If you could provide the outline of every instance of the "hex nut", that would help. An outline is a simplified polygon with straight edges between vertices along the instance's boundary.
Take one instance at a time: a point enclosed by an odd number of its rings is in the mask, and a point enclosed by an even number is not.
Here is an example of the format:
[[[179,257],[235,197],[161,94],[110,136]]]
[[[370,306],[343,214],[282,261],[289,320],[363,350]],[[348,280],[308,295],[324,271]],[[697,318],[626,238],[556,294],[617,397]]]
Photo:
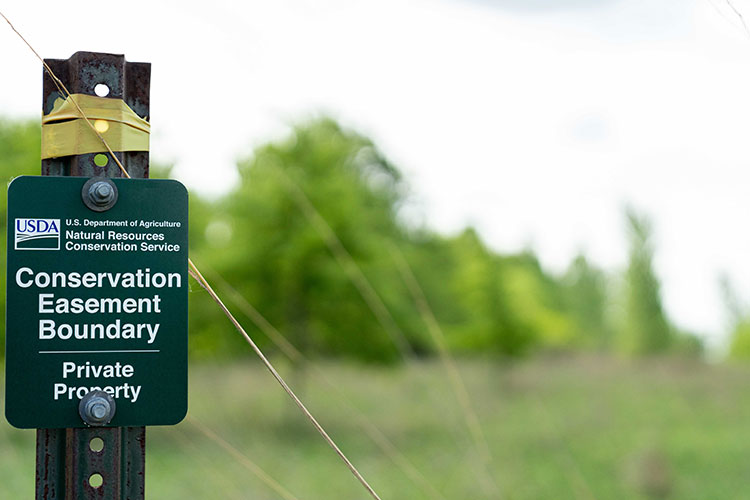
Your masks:
[[[111,179],[103,177],[91,177],[84,185],[82,191],[82,198],[85,205],[94,212],[102,212],[108,210],[114,206],[118,199],[118,191],[116,186]]]
[[[116,404],[111,395],[104,391],[98,390],[88,392],[81,400],[79,404],[79,414],[84,422],[88,425],[93,426],[103,426],[108,424],[114,416],[116,411]]]

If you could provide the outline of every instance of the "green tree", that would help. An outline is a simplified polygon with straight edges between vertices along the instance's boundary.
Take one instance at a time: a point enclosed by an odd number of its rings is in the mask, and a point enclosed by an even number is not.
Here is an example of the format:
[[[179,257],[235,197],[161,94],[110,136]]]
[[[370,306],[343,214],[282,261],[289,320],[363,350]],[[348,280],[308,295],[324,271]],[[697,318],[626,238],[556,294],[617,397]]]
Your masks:
[[[741,300],[728,275],[722,274],[719,279],[719,285],[724,303],[729,319],[729,357],[732,359],[745,361],[750,360],[750,316],[747,305]]]
[[[625,274],[626,295],[625,300],[625,317],[623,323],[624,346],[628,352],[639,355],[665,353],[670,349],[674,336],[662,305],[660,290],[660,284],[653,267],[652,225],[647,217],[638,214],[630,207],[626,212],[630,244],[628,267]]]
[[[217,270],[305,354],[347,355],[369,360],[392,360],[398,357],[397,349],[329,248],[324,236],[311,222],[319,213],[380,295],[389,311],[396,316],[396,323],[401,325],[406,297],[403,287],[393,286],[398,281],[387,245],[403,238],[396,213],[404,195],[399,173],[366,138],[344,129],[330,119],[320,119],[296,127],[286,140],[262,146],[250,158],[239,164],[240,183],[217,207],[220,214],[206,227],[225,233],[226,240],[221,248],[214,247],[211,252]],[[417,334],[410,337],[411,343],[419,343]]]
[[[535,339],[539,349],[546,351],[566,351],[575,347],[577,334],[574,321],[566,307],[564,288],[559,279],[544,270],[535,254],[530,249],[519,254],[504,257],[506,272],[506,288],[510,294],[512,307]]]
[[[577,343],[584,347],[605,351],[612,347],[612,326],[607,315],[608,299],[608,280],[604,272],[592,265],[582,253],[574,258],[562,280],[566,301],[567,308],[575,324]]]
[[[732,359],[745,361],[750,360],[750,318],[745,317],[733,324],[730,333],[730,342],[729,357]]]
[[[455,321],[448,330],[448,337],[451,347],[457,351],[477,353],[494,353],[512,357],[519,356],[529,351],[536,341],[536,333],[527,322],[523,321],[514,304],[508,280],[509,272],[509,262],[488,249],[474,229],[468,228],[449,242],[452,253],[454,273],[449,282],[454,301],[460,306],[460,312]]]

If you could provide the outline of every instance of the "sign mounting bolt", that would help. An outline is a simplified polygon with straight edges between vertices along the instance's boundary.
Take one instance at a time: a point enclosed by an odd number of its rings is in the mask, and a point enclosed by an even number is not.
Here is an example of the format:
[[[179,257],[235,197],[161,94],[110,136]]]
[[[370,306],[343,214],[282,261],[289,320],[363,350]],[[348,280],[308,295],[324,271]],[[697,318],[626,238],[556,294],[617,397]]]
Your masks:
[[[116,405],[114,399],[107,392],[98,390],[88,392],[82,399],[79,404],[79,414],[84,422],[91,426],[103,426],[108,424],[114,416],[116,409]]]
[[[110,179],[101,177],[93,177],[84,184],[82,192],[83,203],[90,209],[97,212],[102,212],[110,209],[117,202],[118,196],[118,192],[115,184]]]

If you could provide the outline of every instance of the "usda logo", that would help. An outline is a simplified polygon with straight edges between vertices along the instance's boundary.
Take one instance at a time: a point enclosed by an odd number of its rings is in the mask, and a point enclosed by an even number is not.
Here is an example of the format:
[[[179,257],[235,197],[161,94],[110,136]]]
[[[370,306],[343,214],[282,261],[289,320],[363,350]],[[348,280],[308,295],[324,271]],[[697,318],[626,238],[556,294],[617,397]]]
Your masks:
[[[60,219],[47,219],[19,218],[15,220],[15,250],[60,250]]]

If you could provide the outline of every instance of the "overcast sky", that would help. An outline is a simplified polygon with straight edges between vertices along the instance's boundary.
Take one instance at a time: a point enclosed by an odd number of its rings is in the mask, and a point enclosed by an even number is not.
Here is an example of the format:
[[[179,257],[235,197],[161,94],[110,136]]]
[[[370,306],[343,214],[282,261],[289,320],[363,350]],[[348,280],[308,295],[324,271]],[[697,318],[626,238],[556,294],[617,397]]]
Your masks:
[[[176,164],[175,176],[194,190],[217,194],[234,183],[234,161],[264,141],[282,136],[292,122],[325,112],[371,137],[404,172],[413,189],[412,214],[445,233],[475,224],[493,247],[503,252],[533,247],[549,270],[561,271],[579,250],[610,271],[623,268],[626,258],[623,207],[629,204],[654,217],[658,268],[669,313],[680,326],[703,332],[718,345],[727,325],[717,285],[719,272],[727,272],[746,299],[750,299],[750,197],[747,190],[750,179],[750,37],[726,0],[311,0],[164,2],[131,0],[127,4],[79,2],[5,2],[0,8],[45,58],[67,58],[78,50],[124,53],[129,60],[152,62],[152,156]],[[41,98],[41,66],[5,24],[0,25],[0,115],[38,118]],[[734,0],[734,6],[750,18],[750,0]]]

